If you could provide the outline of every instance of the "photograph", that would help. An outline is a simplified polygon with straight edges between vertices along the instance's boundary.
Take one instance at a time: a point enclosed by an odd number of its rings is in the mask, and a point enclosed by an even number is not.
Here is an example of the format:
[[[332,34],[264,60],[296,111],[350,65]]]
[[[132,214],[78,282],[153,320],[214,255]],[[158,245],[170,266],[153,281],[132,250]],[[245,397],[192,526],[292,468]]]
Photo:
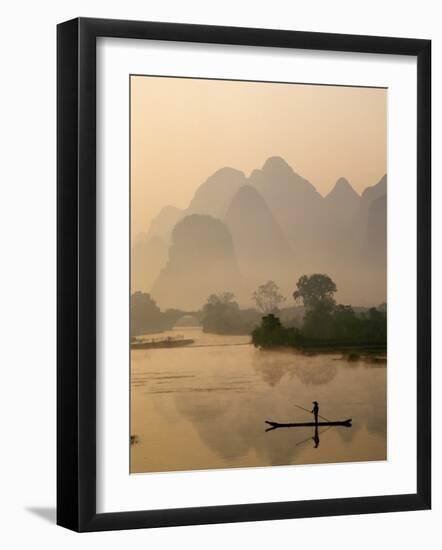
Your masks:
[[[349,0],[269,4],[246,0],[217,4],[200,0],[147,2],[25,1],[5,4],[1,34],[5,83],[0,89],[5,153],[2,158],[2,366],[2,521],[0,548],[19,550],[42,545],[45,550],[116,550],[136,543],[163,550],[272,550],[289,543],[296,547],[324,546],[327,550],[432,549],[441,536],[442,399],[437,396],[442,383],[442,284],[442,216],[437,215],[442,205],[442,112],[438,104],[442,89],[442,42],[440,5],[428,0],[399,7],[384,0],[371,0],[364,11]]]
[[[130,474],[140,473],[377,461],[387,460],[387,126],[388,92],[387,88],[135,75],[130,75],[130,241]]]

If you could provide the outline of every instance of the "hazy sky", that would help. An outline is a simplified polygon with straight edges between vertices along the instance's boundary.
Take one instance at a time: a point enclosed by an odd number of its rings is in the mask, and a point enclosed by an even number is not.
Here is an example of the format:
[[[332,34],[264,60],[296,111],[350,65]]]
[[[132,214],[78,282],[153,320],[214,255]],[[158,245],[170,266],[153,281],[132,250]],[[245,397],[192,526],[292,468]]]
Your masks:
[[[148,229],[150,222],[163,206],[170,204],[182,208],[187,207],[197,187],[219,168],[230,166],[243,171],[247,176],[255,168],[261,168],[267,158],[276,155],[283,157],[297,173],[310,181],[322,195],[327,194],[340,176],[346,177],[359,194],[367,186],[375,184],[387,171],[387,90],[380,89],[187,79],[136,76],[131,78],[131,173],[132,227],[133,235]]]

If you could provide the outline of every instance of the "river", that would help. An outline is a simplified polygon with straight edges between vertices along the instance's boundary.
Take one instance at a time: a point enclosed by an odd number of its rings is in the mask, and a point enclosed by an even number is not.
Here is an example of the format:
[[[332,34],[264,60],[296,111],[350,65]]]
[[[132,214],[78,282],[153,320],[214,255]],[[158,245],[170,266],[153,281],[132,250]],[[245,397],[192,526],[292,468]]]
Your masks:
[[[349,362],[339,354],[321,354],[308,356],[290,351],[261,351],[250,345],[248,336],[231,336],[204,334],[199,327],[185,327],[148,337],[181,336],[194,339],[195,343],[188,347],[140,350],[131,350],[131,434],[135,437],[131,449],[131,473],[323,463],[376,460],[386,460],[386,364],[360,360]],[[282,428],[266,432],[265,420],[284,422],[310,422],[314,417],[296,406],[311,408],[314,400],[319,401],[319,414],[330,420],[353,419],[352,427],[328,427],[319,430],[319,445],[315,445],[313,427]]]

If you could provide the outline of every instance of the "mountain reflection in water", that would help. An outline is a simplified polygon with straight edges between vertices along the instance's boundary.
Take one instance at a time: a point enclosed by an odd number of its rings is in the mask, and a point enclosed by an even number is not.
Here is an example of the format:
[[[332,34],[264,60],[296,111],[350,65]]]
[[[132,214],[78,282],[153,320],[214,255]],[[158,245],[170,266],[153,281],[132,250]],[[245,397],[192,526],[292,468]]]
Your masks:
[[[185,327],[173,332],[195,339],[195,345],[184,348],[139,350],[131,351],[131,434],[137,436],[137,444],[131,446],[131,473],[202,469],[377,460],[386,460],[386,365],[362,361],[348,362],[338,354],[306,356],[289,351],[261,351],[248,344],[248,336],[221,336],[202,333],[200,329]],[[310,407],[314,399],[321,404],[320,413],[332,420],[353,419],[352,428],[334,427],[320,434],[320,445],[315,449],[314,430],[310,427],[265,432],[265,419],[283,422],[312,422],[312,415],[297,408],[295,403]],[[225,344],[245,344],[231,346]]]

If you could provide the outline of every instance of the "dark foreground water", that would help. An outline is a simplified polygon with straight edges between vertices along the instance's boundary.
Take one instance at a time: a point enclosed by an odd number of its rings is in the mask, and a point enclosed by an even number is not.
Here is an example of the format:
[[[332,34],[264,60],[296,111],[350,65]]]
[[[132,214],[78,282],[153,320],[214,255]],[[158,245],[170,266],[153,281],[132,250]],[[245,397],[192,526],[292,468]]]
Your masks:
[[[131,352],[131,432],[136,441],[131,446],[131,469],[132,473],[220,468],[378,460],[386,460],[386,365],[362,361],[348,362],[340,354],[307,356],[288,351],[260,351],[247,343],[250,338],[243,336],[223,336],[203,334],[199,328],[183,328],[166,333],[195,339],[194,346],[171,349],[136,350]],[[312,415],[297,408],[295,404],[311,408],[313,399],[319,402],[321,415],[331,420],[353,419],[353,427],[322,428],[319,433],[319,446],[315,449],[314,428],[288,428],[264,432],[268,427],[263,421],[294,422],[312,421]]]

